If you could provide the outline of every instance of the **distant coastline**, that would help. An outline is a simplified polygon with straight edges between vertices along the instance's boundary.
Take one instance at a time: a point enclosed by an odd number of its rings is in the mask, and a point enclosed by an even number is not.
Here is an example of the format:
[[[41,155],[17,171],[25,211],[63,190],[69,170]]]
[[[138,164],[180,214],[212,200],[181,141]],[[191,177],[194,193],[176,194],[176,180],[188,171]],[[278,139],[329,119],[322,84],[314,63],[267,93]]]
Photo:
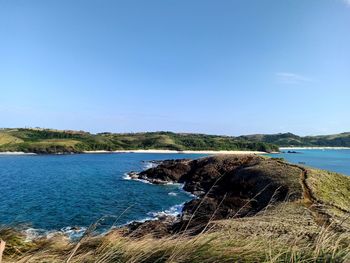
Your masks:
[[[0,130],[0,151],[3,154],[22,154],[26,153],[47,154],[97,153],[116,153],[121,152],[125,153],[129,152],[140,153],[172,153],[207,154],[254,154],[273,153],[285,150],[310,149],[350,149],[350,132],[331,135],[308,136],[302,137],[291,133],[267,134],[260,134],[241,136],[236,137],[232,136],[183,133],[166,132],[112,133],[107,132],[94,134],[82,131],[63,130],[31,128],[5,128]]]
[[[280,150],[346,150],[350,149],[350,147],[280,147]]]

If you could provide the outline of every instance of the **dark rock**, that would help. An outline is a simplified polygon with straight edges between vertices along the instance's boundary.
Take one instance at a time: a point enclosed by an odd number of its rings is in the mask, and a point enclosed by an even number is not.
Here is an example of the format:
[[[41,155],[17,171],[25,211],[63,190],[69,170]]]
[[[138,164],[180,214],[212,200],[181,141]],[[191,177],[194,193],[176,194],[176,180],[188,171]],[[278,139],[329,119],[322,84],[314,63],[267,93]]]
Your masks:
[[[300,184],[300,170],[279,160],[250,155],[231,155],[229,156],[220,156],[203,158],[196,160],[168,160],[161,163],[156,167],[149,169],[138,174],[139,178],[158,184],[169,182],[175,182],[184,183],[184,190],[188,191],[198,196],[199,198],[186,203],[183,209],[181,217],[175,222],[173,222],[171,227],[167,227],[167,231],[177,232],[189,229],[195,234],[202,230],[211,220],[215,220],[236,217],[252,216],[268,206],[270,203],[281,202],[287,200],[296,200],[302,197],[302,188]],[[164,230],[165,226],[158,225],[156,227]],[[148,226],[158,223],[147,223]]]
[[[188,173],[191,167],[190,168],[189,164],[192,160],[187,160],[181,159],[183,160],[168,160],[164,161],[160,164],[158,166],[154,167],[142,172],[139,174],[140,178],[145,179],[151,181],[157,179],[158,181],[171,182],[179,182],[182,175]]]
[[[165,217],[157,220],[151,220],[143,222],[133,222],[129,224],[125,227],[123,229],[123,235],[125,236],[134,237],[139,238],[137,237],[142,237],[146,235],[152,235],[153,237],[160,238],[171,234],[172,232],[172,226],[174,222],[175,218],[173,217]]]

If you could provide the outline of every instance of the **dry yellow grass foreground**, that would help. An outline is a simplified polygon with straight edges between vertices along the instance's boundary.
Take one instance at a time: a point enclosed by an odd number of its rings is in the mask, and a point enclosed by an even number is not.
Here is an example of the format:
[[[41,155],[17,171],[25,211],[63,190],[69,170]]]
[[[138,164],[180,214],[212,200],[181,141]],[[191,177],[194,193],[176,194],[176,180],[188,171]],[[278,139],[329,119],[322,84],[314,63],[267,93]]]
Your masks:
[[[24,237],[10,229],[2,229],[0,237],[8,243],[4,256],[4,262],[131,262],[258,262],[350,262],[350,178],[339,174],[311,169],[300,168],[300,180],[304,193],[303,197],[297,200],[275,203],[272,199],[268,206],[253,216],[240,218],[233,217],[228,219],[209,222],[207,227],[200,234],[194,235],[184,233],[156,238],[151,233],[138,238],[123,235],[123,231],[115,230],[102,237],[84,237],[79,244],[72,244],[64,236],[56,236],[50,239],[44,239],[31,242],[25,242]]]

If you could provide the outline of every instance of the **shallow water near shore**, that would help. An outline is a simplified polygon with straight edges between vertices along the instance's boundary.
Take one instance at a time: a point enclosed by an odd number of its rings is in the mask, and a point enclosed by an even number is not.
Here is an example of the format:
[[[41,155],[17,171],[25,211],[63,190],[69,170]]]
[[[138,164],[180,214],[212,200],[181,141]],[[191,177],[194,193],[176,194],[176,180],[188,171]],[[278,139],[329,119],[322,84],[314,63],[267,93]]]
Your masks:
[[[113,225],[121,225],[135,220],[150,219],[166,213],[175,214],[181,212],[181,204],[193,198],[181,189],[181,185],[153,185],[131,180],[125,180],[125,173],[132,171],[140,171],[146,168],[150,164],[143,161],[186,158],[198,158],[203,155],[179,154],[138,154],[127,153],[123,154],[94,154],[60,155],[14,156],[0,156],[0,176],[1,180],[0,187],[0,224],[16,226],[21,226],[26,229],[29,236],[57,231],[71,235],[75,234],[80,235],[86,227],[94,223],[102,217],[104,217],[97,231],[102,232],[107,230]]]

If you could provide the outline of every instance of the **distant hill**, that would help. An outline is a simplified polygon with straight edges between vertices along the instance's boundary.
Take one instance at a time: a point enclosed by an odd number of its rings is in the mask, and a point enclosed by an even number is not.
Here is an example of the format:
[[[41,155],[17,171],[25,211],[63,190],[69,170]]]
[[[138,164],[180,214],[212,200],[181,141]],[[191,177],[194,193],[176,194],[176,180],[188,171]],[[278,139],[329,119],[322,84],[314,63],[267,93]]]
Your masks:
[[[158,149],[164,149],[181,151],[184,150],[243,150],[262,151],[269,152],[278,151],[280,147],[350,147],[350,133],[343,133],[334,135],[312,136],[303,137],[290,133],[285,133],[269,135],[261,134],[241,136],[237,137],[186,133],[160,132],[130,133],[105,133],[93,134],[82,131],[44,129],[36,128],[32,129],[22,128],[8,129],[0,129],[0,152],[9,151],[18,151],[40,153],[77,153],[85,151],[100,150],[106,150],[110,151],[117,150]]]
[[[40,153],[77,153],[85,151],[98,150],[106,150],[110,151],[117,150],[158,149],[179,150],[177,151],[188,150],[242,150],[263,151],[267,152],[278,151],[278,146],[268,143],[248,140],[243,138],[198,134],[181,134],[168,132],[131,133],[123,134],[105,133],[95,134],[79,131],[44,129],[35,128],[31,129],[17,128],[19,129],[0,129],[0,152],[9,151],[16,151]]]
[[[274,144],[280,147],[293,147],[291,146],[303,147],[350,147],[350,132],[338,134],[330,135],[308,136],[303,137],[290,133],[283,133],[270,135],[258,134],[254,135],[240,136],[241,139],[246,140],[257,142],[261,142]]]

